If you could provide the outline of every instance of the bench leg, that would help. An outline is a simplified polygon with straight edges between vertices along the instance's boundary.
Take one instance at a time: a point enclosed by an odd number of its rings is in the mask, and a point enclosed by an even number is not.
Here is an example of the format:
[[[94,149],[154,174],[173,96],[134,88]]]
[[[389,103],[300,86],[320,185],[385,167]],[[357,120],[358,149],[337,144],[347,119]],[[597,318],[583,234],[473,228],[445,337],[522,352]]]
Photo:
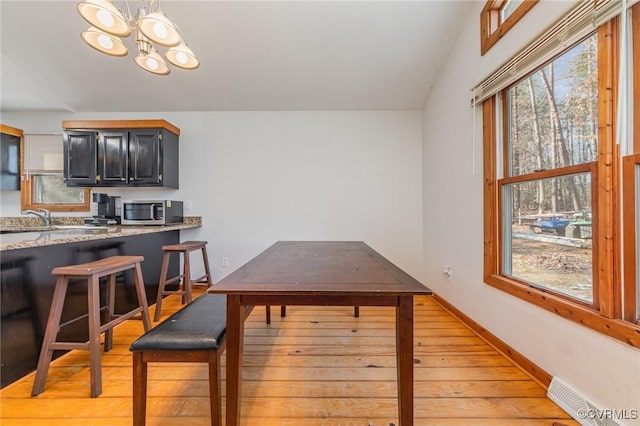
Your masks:
[[[182,304],[188,304],[192,302],[192,283],[191,279],[190,258],[190,252],[186,251],[184,254],[184,260],[183,258],[184,268],[183,287]]]
[[[146,410],[147,388],[147,363],[143,361],[143,351],[137,351],[133,353],[133,426],[144,426],[146,421]]]
[[[88,285],[88,308],[89,338],[88,347],[90,354],[90,373],[91,395],[92,398],[98,397],[102,393],[101,368],[100,331],[101,327],[100,320],[100,300],[99,279],[97,275],[93,275],[89,280]]]
[[[106,295],[108,303],[107,306],[107,317],[106,321],[107,323],[111,321],[115,318],[115,290],[116,278],[115,274],[112,274],[107,277],[107,290]],[[105,331],[104,350],[106,353],[112,349],[113,339],[113,327],[110,327]]]
[[[136,263],[135,267],[133,271],[134,275],[134,283],[136,290],[139,305],[141,309],[141,315],[145,332],[151,329],[151,324],[146,294],[143,276],[140,263]],[[155,312],[158,313],[159,311]]]
[[[212,276],[210,270],[208,255],[207,253],[206,246],[203,246],[201,250],[202,251],[204,267],[206,275],[207,275],[207,287],[209,287],[213,285]]]
[[[210,406],[211,426],[222,426],[222,407],[221,388],[220,365],[220,351],[214,350],[209,351],[209,382]]]
[[[160,275],[159,282],[157,298],[154,317],[154,322],[157,322],[160,318],[162,302],[165,288],[165,284],[167,277],[169,260],[170,256],[170,252],[164,252],[163,255]]]
[[[32,390],[32,396],[36,396],[44,391],[46,381],[48,373],[49,367],[53,352],[51,345],[55,342],[58,331],[64,303],[68,282],[65,277],[59,276],[55,285],[52,302],[43,342],[37,366],[35,378]]]

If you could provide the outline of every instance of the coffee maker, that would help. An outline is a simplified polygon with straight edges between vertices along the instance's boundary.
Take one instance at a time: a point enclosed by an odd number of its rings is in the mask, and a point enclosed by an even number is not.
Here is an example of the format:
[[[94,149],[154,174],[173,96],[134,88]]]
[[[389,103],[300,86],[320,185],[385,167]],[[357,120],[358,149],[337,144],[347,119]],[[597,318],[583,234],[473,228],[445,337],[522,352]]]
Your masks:
[[[92,212],[94,212],[94,216],[90,218],[85,218],[85,225],[101,226],[108,225],[116,225],[121,223],[121,197],[117,196],[109,196],[108,194],[100,193],[92,193]]]

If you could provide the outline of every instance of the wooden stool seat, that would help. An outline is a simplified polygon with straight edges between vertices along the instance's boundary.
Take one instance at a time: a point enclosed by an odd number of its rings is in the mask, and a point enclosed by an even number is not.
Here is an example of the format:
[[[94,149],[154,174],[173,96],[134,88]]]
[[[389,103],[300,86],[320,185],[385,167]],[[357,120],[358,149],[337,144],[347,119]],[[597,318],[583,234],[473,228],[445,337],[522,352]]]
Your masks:
[[[104,351],[108,351],[112,348],[113,334],[113,327],[141,313],[145,331],[151,329],[151,324],[140,263],[144,260],[144,256],[114,256],[82,264],[57,267],[53,269],[52,274],[57,276],[54,292],[32,391],[32,397],[44,391],[49,367],[54,350],[88,350],[90,354],[90,369],[91,397],[98,397],[102,392],[100,345],[100,336],[104,331],[105,335]],[[87,280],[88,313],[76,319],[60,324],[69,279],[82,279]],[[134,273],[134,282],[139,306],[124,314],[114,314],[116,273],[132,269]],[[57,341],[57,335],[61,327],[84,317],[88,317],[89,331],[89,342],[69,342]],[[107,277],[107,304],[101,308],[99,282],[101,277]],[[101,324],[100,314],[102,310],[107,310],[107,323]]]
[[[163,254],[156,305],[154,317],[154,321],[158,321],[160,318],[163,297],[167,295],[177,294],[182,295],[182,304],[189,304],[192,300],[192,285],[200,283],[206,284],[208,288],[213,284],[209,267],[208,257],[206,247],[207,241],[186,241],[178,244],[166,245],[162,246]],[[195,279],[191,279],[190,257],[190,253],[198,250],[202,252],[205,274]],[[170,278],[167,277],[170,257],[174,253],[183,255],[183,269],[180,275]],[[167,290],[166,286],[176,282],[180,283],[177,290]]]

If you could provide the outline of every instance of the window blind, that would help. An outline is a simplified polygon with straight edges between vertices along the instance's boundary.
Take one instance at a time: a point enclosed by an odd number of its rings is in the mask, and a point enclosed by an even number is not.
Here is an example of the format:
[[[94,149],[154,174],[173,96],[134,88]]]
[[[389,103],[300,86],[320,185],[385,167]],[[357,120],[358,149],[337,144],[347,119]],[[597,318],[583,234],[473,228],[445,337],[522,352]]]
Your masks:
[[[63,169],[63,139],[61,134],[24,134],[25,147],[24,168],[24,174],[55,174],[62,173]]]
[[[537,36],[528,45],[473,88],[472,106],[475,106],[528,75],[541,65],[550,60],[564,50],[593,32],[602,24],[620,14],[625,7],[629,8],[639,0],[581,0],[578,4],[547,29]]]

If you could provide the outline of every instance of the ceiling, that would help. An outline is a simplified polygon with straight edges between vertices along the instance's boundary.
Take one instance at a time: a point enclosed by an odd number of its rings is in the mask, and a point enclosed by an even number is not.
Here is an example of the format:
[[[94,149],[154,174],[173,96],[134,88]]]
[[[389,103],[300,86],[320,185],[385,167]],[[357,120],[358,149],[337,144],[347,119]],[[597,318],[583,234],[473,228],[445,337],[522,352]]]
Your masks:
[[[162,0],[160,4],[169,18],[181,28],[187,42],[201,60],[201,67],[193,72],[170,66],[172,71],[169,76],[156,76],[138,68],[133,59],[137,53],[132,35],[125,40],[130,55],[119,59],[94,51],[81,40],[80,33],[89,26],[76,11],[76,1],[62,0],[37,1],[25,0],[14,1],[0,0],[0,107],[3,112],[39,111],[102,112],[272,110],[392,110],[421,109],[454,42],[465,14],[471,9],[469,2],[456,1],[177,1]],[[116,0],[114,5],[125,10],[124,1]],[[132,8],[137,7],[138,0],[129,1]]]

